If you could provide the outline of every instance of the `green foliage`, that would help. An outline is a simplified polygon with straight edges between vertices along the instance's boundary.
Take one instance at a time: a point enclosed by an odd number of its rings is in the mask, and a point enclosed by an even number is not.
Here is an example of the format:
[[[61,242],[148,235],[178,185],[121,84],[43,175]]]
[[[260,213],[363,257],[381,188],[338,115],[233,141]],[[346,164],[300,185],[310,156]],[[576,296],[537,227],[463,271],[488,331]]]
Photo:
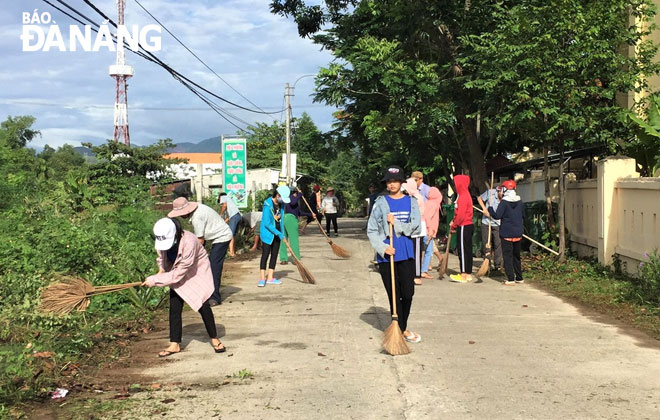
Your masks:
[[[637,281],[640,293],[638,295],[642,302],[655,305],[660,305],[660,255],[657,250],[651,254],[645,253],[645,260],[639,264],[639,274]]]
[[[41,134],[38,130],[33,130],[31,127],[35,121],[35,118],[31,116],[20,116],[16,117],[8,116],[7,120],[3,121],[0,125],[0,145],[5,145],[12,149],[20,149],[24,147],[35,137]]]
[[[660,95],[654,94],[649,97],[649,104],[646,110],[646,120],[639,117],[633,112],[629,112],[628,116],[632,121],[635,127],[635,132],[636,138],[625,146],[625,150],[628,155],[635,158],[638,164],[640,164],[642,169],[642,176],[660,176]]]
[[[10,119],[2,124],[0,146],[0,193],[6,194],[0,206],[0,235],[5,239],[0,251],[0,302],[0,406],[43,395],[54,385],[66,364],[75,362],[114,339],[115,330],[121,325],[125,329],[132,320],[149,318],[151,310],[157,307],[167,293],[163,288],[155,288],[96,296],[85,314],[77,313],[61,317],[43,313],[39,309],[41,290],[64,274],[82,277],[94,285],[103,285],[140,281],[157,270],[151,235],[153,223],[160,217],[149,194],[149,187],[153,183],[144,175],[151,175],[153,180],[165,179],[167,163],[161,153],[172,145],[168,139],[148,148],[130,149],[112,142],[94,149],[99,156],[99,162],[89,167],[69,145],[56,150],[47,147],[38,157],[30,149],[7,144],[8,127],[22,121],[19,138],[27,139],[34,132],[29,126],[34,120],[30,117],[19,119]],[[49,352],[49,357],[36,357],[34,352]]]

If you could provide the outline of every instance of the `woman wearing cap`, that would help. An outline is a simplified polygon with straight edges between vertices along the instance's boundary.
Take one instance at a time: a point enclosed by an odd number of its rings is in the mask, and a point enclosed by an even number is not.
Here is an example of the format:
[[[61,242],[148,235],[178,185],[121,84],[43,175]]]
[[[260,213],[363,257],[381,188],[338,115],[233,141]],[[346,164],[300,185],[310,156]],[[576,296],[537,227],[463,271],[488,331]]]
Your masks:
[[[262,219],[260,229],[260,236],[263,244],[262,249],[262,255],[260,263],[260,279],[258,283],[258,287],[263,287],[267,284],[282,284],[281,280],[274,278],[274,271],[276,264],[281,240],[284,239],[284,228],[282,222],[285,214],[284,205],[290,202],[290,189],[286,186],[280,186],[273,192],[272,197],[265,200],[263,207]],[[268,264],[268,271],[266,274],[266,268]]]
[[[454,182],[458,196],[456,200],[454,218],[450,225],[450,230],[457,233],[457,247],[459,255],[459,267],[460,273],[450,276],[450,281],[461,283],[466,283],[472,280],[473,257],[472,246],[473,224],[472,220],[473,216],[472,200],[468,188],[471,179],[466,175],[455,175]]]
[[[158,253],[157,261],[159,268],[159,273],[148,277],[142,285],[150,287],[157,286],[170,286],[170,303],[169,316],[170,330],[169,334],[170,342],[169,346],[158,354],[159,357],[166,357],[181,351],[180,345],[182,337],[182,311],[184,302],[201,315],[212,345],[216,353],[226,352],[226,347],[218,340],[213,313],[209,305],[208,301],[214,290],[213,277],[211,272],[209,259],[206,251],[193,233],[183,230],[178,219],[163,218],[156,222],[153,231],[156,238],[155,247]]]
[[[297,258],[300,259],[299,240],[298,230],[299,228],[298,220],[302,216],[315,218],[313,214],[306,211],[301,207],[301,194],[295,187],[291,189],[290,202],[286,204],[285,208],[284,223],[284,228],[285,234],[294,253]],[[280,247],[279,255],[281,264],[288,264],[288,251],[286,247]]]
[[[337,217],[338,210],[339,204],[339,200],[334,196],[335,192],[334,188],[328,187],[326,194],[321,203],[322,212],[326,219],[326,233],[330,236],[330,224],[332,223],[334,230],[334,236],[338,236]]]
[[[383,180],[386,184],[387,194],[377,198],[368,221],[367,234],[371,244],[377,253],[378,268],[385,288],[387,292],[392,314],[392,283],[390,267],[390,257],[393,256],[395,276],[396,308],[400,327],[407,341],[417,343],[421,341],[420,335],[407,329],[407,324],[415,288],[414,282],[415,272],[413,243],[412,236],[420,233],[420,215],[417,200],[403,194],[401,188],[405,179],[401,168],[397,166],[391,166],[386,169]],[[390,243],[389,232],[390,224],[393,228],[393,243]]]
[[[513,285],[516,283],[523,283],[522,271],[520,254],[523,231],[524,204],[516,192],[516,183],[512,180],[507,180],[502,183],[501,188],[503,195],[496,210],[492,205],[488,209],[489,214],[494,218],[500,220],[500,226],[499,233],[501,240],[501,244],[505,270],[507,278],[504,285]]]

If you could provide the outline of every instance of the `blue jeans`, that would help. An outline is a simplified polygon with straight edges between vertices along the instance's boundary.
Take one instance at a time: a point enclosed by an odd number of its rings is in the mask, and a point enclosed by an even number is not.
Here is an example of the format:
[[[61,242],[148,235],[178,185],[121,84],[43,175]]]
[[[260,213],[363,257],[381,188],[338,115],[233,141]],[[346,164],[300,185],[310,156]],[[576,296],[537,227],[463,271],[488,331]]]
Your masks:
[[[432,241],[429,241],[424,252],[425,252],[422,263],[422,272],[428,272],[432,257],[433,257],[433,245]],[[426,236],[422,239],[423,241],[422,246],[423,248],[425,243],[429,240],[428,236]]]
[[[239,224],[241,220],[241,215],[242,214],[238,213],[234,215],[229,219],[228,224],[232,233],[232,236],[235,236]]]

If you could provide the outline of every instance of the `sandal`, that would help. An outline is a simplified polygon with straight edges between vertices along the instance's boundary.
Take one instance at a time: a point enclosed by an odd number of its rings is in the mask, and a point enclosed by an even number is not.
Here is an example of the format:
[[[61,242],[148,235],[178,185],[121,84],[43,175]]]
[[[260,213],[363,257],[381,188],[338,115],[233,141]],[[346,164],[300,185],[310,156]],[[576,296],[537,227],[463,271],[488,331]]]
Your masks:
[[[410,336],[406,336],[404,335],[405,340],[408,342],[414,343],[418,343],[421,342],[421,335],[417,334],[418,333],[411,332],[411,334]]]
[[[215,353],[222,353],[226,352],[227,348],[225,347],[223,343],[220,342],[218,345],[212,345],[213,349],[214,349]]]
[[[422,278],[427,279],[432,279],[433,277],[429,274],[427,273],[429,272],[423,272],[421,275]]]
[[[414,278],[414,284],[417,285],[422,285],[423,283],[421,278],[416,278],[418,277]]]
[[[168,357],[172,355],[180,352],[182,350],[177,351],[173,351],[165,350],[158,353],[158,357],[161,358]]]

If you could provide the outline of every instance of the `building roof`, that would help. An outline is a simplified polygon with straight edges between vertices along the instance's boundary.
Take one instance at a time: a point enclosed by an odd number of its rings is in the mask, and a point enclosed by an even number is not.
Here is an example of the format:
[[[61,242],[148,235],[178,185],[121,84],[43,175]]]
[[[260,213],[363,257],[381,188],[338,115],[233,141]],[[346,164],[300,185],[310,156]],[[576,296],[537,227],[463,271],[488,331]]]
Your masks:
[[[167,159],[187,159],[189,164],[218,164],[222,163],[222,153],[170,153],[163,156]]]

